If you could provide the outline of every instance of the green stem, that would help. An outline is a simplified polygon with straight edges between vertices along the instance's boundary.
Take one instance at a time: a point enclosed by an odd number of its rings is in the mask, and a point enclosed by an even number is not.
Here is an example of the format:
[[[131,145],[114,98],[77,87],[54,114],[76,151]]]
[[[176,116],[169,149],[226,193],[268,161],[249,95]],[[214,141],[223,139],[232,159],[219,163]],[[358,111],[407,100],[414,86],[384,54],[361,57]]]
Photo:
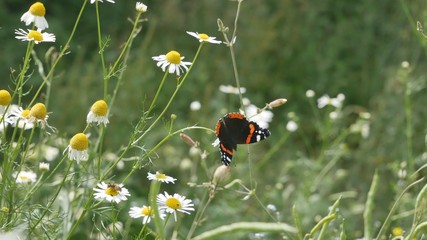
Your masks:
[[[75,33],[81,17],[83,13],[85,7],[88,0],[85,0],[81,8],[78,16],[76,20],[72,31],[69,38],[56,59],[48,73],[45,79],[49,79],[53,76],[54,70],[56,66],[62,57],[66,54],[69,49],[69,46],[72,39]],[[45,84],[46,84],[46,80],[44,80],[39,87],[29,105],[30,106],[32,105],[37,98]]]
[[[180,89],[185,82],[195,63],[199,55],[201,49],[203,45],[203,41],[199,46],[191,65],[181,81],[177,86],[174,92],[166,105],[163,110],[151,125],[146,129],[144,133],[133,142],[132,145],[135,145],[152,129],[163,116],[168,109],[171,104],[175,98]]]

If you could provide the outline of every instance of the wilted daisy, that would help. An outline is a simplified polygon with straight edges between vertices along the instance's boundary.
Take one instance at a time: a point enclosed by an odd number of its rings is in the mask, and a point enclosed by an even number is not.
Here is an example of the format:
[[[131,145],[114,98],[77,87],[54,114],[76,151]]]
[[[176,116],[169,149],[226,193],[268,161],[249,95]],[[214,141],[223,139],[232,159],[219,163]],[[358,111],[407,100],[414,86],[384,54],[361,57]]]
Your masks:
[[[149,223],[154,215],[155,214],[153,210],[150,206],[147,206],[143,205],[143,207],[132,207],[129,212],[130,217],[135,218],[139,218],[143,217],[143,219],[142,223],[145,224]],[[164,220],[165,214],[163,211],[160,211],[159,214],[160,218]]]
[[[28,121],[32,123],[36,123],[41,125],[42,128],[45,128],[47,126],[47,122],[48,118],[46,106],[42,103],[37,103],[32,107],[31,108],[28,117]]]
[[[259,108],[252,104],[251,104],[245,107],[246,116],[247,115],[249,120],[252,121],[256,122],[260,127],[264,128],[268,128],[269,126],[269,122],[271,122],[274,115],[271,111],[267,110],[262,110],[264,111],[259,112]]]
[[[224,93],[231,94],[241,94],[239,93],[244,94],[246,92],[246,88],[242,87],[240,87],[240,91],[239,92],[239,88],[229,85],[220,85],[219,88],[220,91]]]
[[[42,33],[40,29],[36,30],[31,30],[27,29],[27,31],[26,31],[22,29],[16,29],[15,32],[16,36],[14,37],[23,41],[34,41],[35,44],[37,44],[41,42],[55,42],[56,38],[54,34],[48,33]]]
[[[198,42],[207,42],[215,44],[219,44],[222,42],[217,40],[216,39],[215,41],[216,37],[211,37],[204,33],[193,32],[187,31],[188,34],[194,37],[200,41]]]
[[[157,170],[155,174],[149,173],[148,174],[147,178],[150,180],[152,180],[167,183],[174,183],[177,179],[174,178],[166,175],[166,174],[161,173],[158,171]]]
[[[10,93],[6,90],[0,90],[0,106],[4,107],[8,106],[11,102],[12,99]]]
[[[88,124],[93,123],[97,123],[98,125],[102,123],[105,126],[109,123],[108,116],[107,117],[108,111],[108,107],[107,103],[103,100],[97,100],[92,106],[87,116],[87,122]]]
[[[76,160],[78,164],[79,164],[81,160],[87,160],[88,158],[88,142],[89,144],[88,137],[83,133],[78,133],[71,138],[70,143],[64,151],[64,152],[68,150],[68,158],[71,160]]]
[[[168,67],[168,71],[170,74],[174,73],[178,76],[180,76],[180,73],[185,71],[183,69],[188,72],[188,67],[193,63],[189,62],[186,62],[182,61],[185,57],[181,57],[180,53],[176,51],[172,50],[165,55],[161,55],[153,57],[151,58],[156,61],[157,61],[157,66],[163,68],[161,69],[165,72],[166,71],[166,67]]]
[[[46,10],[42,2],[36,2],[30,6],[29,10],[22,15],[20,20],[24,22],[27,26],[34,22],[35,26],[40,29],[43,30],[47,28],[48,28],[48,24],[45,18]]]
[[[16,178],[16,183],[31,183],[36,182],[37,176],[34,172],[30,171],[22,171],[18,173],[15,172],[13,175],[14,178]]]
[[[123,187],[125,185],[121,184],[117,184],[113,183],[106,184],[105,182],[102,182],[97,184],[97,188],[92,189],[97,193],[94,194],[94,198],[98,200],[104,200],[104,199],[110,202],[114,202],[118,203],[121,201],[127,200],[127,196],[131,196],[127,189]]]
[[[143,13],[146,12],[148,7],[146,5],[141,2],[137,2],[136,5],[136,11]]]
[[[94,1],[103,2],[103,0],[90,0],[91,5],[92,4],[96,2]],[[112,3],[115,3],[115,1],[113,0],[105,0]]]
[[[170,195],[166,192],[163,193],[165,194],[158,194],[157,198],[158,208],[159,206],[159,211],[164,211],[167,213],[174,214],[174,218],[176,222],[177,220],[177,212],[181,212],[183,213],[190,214],[190,211],[194,211],[194,205],[190,199],[186,199],[185,196],[182,196],[176,193],[172,196]]]

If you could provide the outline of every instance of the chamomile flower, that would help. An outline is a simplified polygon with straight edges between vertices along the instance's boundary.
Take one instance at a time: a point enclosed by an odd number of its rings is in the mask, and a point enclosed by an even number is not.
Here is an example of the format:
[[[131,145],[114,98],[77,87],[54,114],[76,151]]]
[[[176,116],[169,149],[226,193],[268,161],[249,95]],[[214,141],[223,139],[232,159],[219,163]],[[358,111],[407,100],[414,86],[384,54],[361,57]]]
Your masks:
[[[34,172],[30,171],[22,171],[18,173],[16,171],[13,175],[13,177],[16,178],[16,183],[32,183],[36,182],[37,176]]]
[[[174,178],[166,175],[166,174],[161,173],[158,171],[157,170],[155,174],[149,173],[148,174],[147,178],[150,180],[152,180],[167,183],[174,183],[177,179]]]
[[[37,103],[32,107],[31,107],[28,118],[29,122],[34,123],[40,124],[42,128],[45,128],[47,126],[47,122],[48,118],[46,106],[42,103]]]
[[[97,125],[101,124],[101,122],[105,126],[109,123],[108,116],[108,107],[107,103],[103,100],[97,100],[92,106],[87,116],[87,122],[88,124],[93,123],[97,123]]]
[[[145,224],[149,223],[154,215],[155,214],[153,210],[150,206],[143,205],[143,207],[132,207],[129,212],[130,217],[135,218],[143,218],[142,223]],[[162,211],[160,211],[159,214],[160,218],[163,219],[165,218],[165,213]]]
[[[4,107],[8,106],[11,102],[12,99],[10,93],[6,90],[0,90],[0,106]]]
[[[89,145],[88,137],[83,133],[78,133],[71,138],[70,143],[64,151],[68,151],[68,158],[71,160],[76,160],[78,164],[79,164],[81,160],[87,160],[88,158],[88,143]]]
[[[27,26],[34,22],[35,26],[40,29],[43,30],[47,28],[48,28],[48,24],[45,18],[46,10],[42,2],[36,2],[30,6],[29,10],[22,15],[20,20],[24,22]]]
[[[146,5],[141,2],[137,2],[136,5],[136,11],[143,13],[146,12],[148,7]]]
[[[330,105],[336,108],[340,108],[342,105],[343,100],[344,102],[345,96],[342,94],[337,94],[339,95],[335,98],[331,98],[327,95],[324,95],[318,99],[317,100],[317,105],[319,109],[323,108],[328,105]]]
[[[11,105],[10,108],[8,115],[7,113],[6,121],[14,127],[22,128],[26,130],[28,129],[32,129],[34,127],[34,123],[30,121],[30,109],[22,109],[24,108],[17,106],[19,105]]]
[[[41,162],[39,164],[39,170],[43,172],[49,171],[50,165],[49,163]]]
[[[166,192],[163,193],[165,194],[158,194],[157,198],[158,208],[159,206],[159,211],[164,211],[167,213],[173,214],[174,216],[175,221],[177,221],[177,212],[181,212],[187,214],[191,214],[190,211],[194,211],[194,205],[190,199],[186,199],[185,196],[182,196],[176,193],[174,195],[170,195]]]
[[[37,44],[41,42],[55,42],[56,40],[56,38],[54,34],[48,33],[42,33],[40,29],[36,30],[31,30],[27,29],[27,31],[26,31],[22,29],[16,29],[15,32],[16,35],[15,38],[24,41],[34,41],[35,44]]]
[[[188,71],[188,67],[193,63],[189,62],[186,62],[182,61],[185,57],[181,57],[180,53],[176,51],[172,50],[165,55],[161,55],[153,57],[151,58],[156,61],[157,61],[157,66],[163,68],[161,69],[165,72],[167,67],[170,74],[176,73],[177,77],[178,75],[179,77],[181,72]]]
[[[215,44],[219,44],[222,42],[214,39],[216,39],[216,37],[211,37],[204,33],[193,32],[187,31],[187,35],[188,34],[194,37],[200,41],[198,42],[207,42]]]
[[[104,200],[104,199],[110,202],[114,202],[118,203],[121,201],[127,200],[127,196],[131,196],[129,192],[126,188],[122,187],[125,185],[121,184],[117,184],[113,183],[106,184],[105,182],[102,182],[97,184],[97,188],[92,189],[97,193],[94,194],[94,198],[98,200]]]
[[[96,2],[94,1],[103,2],[103,0],[90,0],[91,5],[92,4]],[[115,3],[115,1],[113,0],[105,0],[111,3]]]
[[[271,111],[267,110],[262,110],[264,111],[259,112],[259,108],[252,104],[250,104],[245,107],[245,111],[250,121],[252,121],[256,122],[259,126],[263,128],[267,128],[269,127],[269,123],[271,122],[274,115]]]

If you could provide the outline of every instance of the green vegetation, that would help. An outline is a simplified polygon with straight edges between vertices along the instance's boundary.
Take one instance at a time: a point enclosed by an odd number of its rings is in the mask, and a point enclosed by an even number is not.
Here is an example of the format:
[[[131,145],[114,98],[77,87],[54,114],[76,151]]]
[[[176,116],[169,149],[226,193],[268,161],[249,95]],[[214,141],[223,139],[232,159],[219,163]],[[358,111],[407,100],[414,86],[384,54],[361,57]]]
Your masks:
[[[56,35],[56,42],[21,41],[15,38],[15,29],[37,29],[34,25],[27,26],[19,20],[33,2],[2,0],[0,4],[1,76],[0,88],[10,92],[12,102],[0,91],[2,109],[0,157],[1,164],[0,205],[0,239],[9,231],[31,239],[355,239],[422,239],[426,237],[427,182],[425,178],[427,158],[426,58],[427,40],[422,27],[427,24],[427,3],[423,1],[387,0],[331,1],[147,1],[148,11],[136,11],[134,1],[99,2],[91,5],[90,0],[43,2],[49,27],[42,31]],[[219,148],[214,146],[216,121],[226,113],[244,109],[248,117],[252,116],[247,100],[261,110],[259,118],[270,112],[275,116],[267,120],[272,136],[257,144],[239,145],[229,169],[221,166]],[[163,220],[157,213],[147,225],[129,216],[130,207],[152,206],[144,213],[156,213],[166,205],[156,198],[166,192],[181,203],[188,213],[166,214]],[[179,75],[163,71],[151,57],[166,54],[176,50],[187,64]],[[103,100],[108,105],[108,123],[89,123],[86,118],[90,110],[102,116],[107,110],[102,102],[91,108],[97,100]],[[158,171],[175,178],[174,185],[147,180],[147,174]],[[224,42],[222,44],[202,43],[185,31],[204,33]],[[221,85],[241,86],[247,90],[239,95],[218,90]],[[131,195],[112,203],[104,199],[106,191],[119,198],[127,189]],[[266,103],[286,97],[287,104],[269,109]],[[16,108],[31,109],[28,119]],[[41,170],[39,163],[49,163],[49,170]],[[27,129],[16,126],[25,122]],[[93,188],[101,188],[98,196]]]

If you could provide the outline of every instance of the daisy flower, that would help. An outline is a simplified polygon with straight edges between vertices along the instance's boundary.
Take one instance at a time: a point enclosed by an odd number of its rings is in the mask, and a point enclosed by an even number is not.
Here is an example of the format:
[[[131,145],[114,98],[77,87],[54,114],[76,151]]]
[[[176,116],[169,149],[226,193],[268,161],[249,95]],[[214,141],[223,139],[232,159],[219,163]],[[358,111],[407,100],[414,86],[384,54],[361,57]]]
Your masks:
[[[149,206],[142,205],[144,206],[142,207],[132,207],[129,212],[130,217],[135,218],[139,218],[143,217],[143,219],[142,223],[145,224],[149,223],[154,215],[154,213],[153,209]],[[160,218],[163,219],[165,218],[165,213],[161,211],[159,214]]]
[[[42,33],[40,29],[36,30],[31,30],[27,29],[27,31],[26,31],[22,29],[19,29],[15,30],[15,32],[16,36],[14,37],[23,41],[34,41],[36,45],[37,44],[41,42],[55,42],[56,38],[54,34],[48,33]]]
[[[187,31],[187,35],[188,34],[194,37],[200,41],[198,42],[207,42],[215,44],[219,44],[222,42],[214,39],[216,39],[216,37],[211,37],[204,33],[193,32]]]
[[[108,116],[108,107],[107,103],[103,100],[97,100],[92,106],[87,116],[87,122],[88,124],[93,123],[97,123],[97,125],[101,124],[101,122],[105,126],[109,123]]]
[[[41,162],[39,164],[39,169],[40,171],[45,172],[49,171],[50,167],[50,164],[49,163]]]
[[[20,20],[24,22],[27,26],[34,22],[35,26],[40,29],[43,30],[47,28],[48,28],[48,24],[45,18],[46,10],[42,2],[36,2],[30,6],[29,10],[22,15]]]
[[[156,61],[157,61],[157,66],[163,68],[161,69],[165,72],[166,71],[166,67],[168,67],[168,72],[171,74],[176,73],[177,76],[180,76],[180,73],[185,71],[183,70],[184,68],[187,72],[188,71],[188,67],[193,63],[189,62],[186,62],[182,61],[185,57],[181,57],[180,53],[176,51],[170,51],[165,55],[161,55],[153,57],[151,58]]]
[[[174,183],[177,179],[174,178],[166,175],[158,171],[157,170],[155,174],[150,173],[149,172],[147,178],[150,180],[152,180],[167,183]]]
[[[345,95],[341,93],[339,94],[338,94],[336,98],[331,98],[327,95],[324,95],[318,99],[317,100],[317,105],[319,109],[323,108],[328,105],[330,105],[336,108],[340,108],[342,105],[343,100],[344,102],[345,96]]]
[[[148,7],[144,4],[141,2],[136,2],[136,11],[143,13],[146,12]]]
[[[26,130],[28,129],[32,129],[34,127],[34,123],[30,121],[30,112],[29,108],[24,110],[23,108],[16,105],[11,105],[10,109],[8,115],[7,113],[6,121],[14,127],[22,128]]]
[[[123,187],[123,184],[119,184],[111,183],[107,184],[104,182],[102,182],[97,184],[97,188],[92,189],[97,193],[94,194],[94,198],[98,200],[104,200],[104,199],[110,202],[114,202],[118,203],[121,201],[127,200],[127,196],[131,196],[127,189]]]
[[[71,138],[70,143],[64,151],[68,151],[68,156],[70,160],[76,160],[78,164],[79,164],[81,160],[87,160],[88,158],[88,137],[83,133],[78,133]]]
[[[92,4],[96,2],[95,1],[103,2],[103,0],[90,0],[91,5]],[[105,0],[112,3],[115,3],[114,0]]]
[[[249,105],[245,107],[246,113],[249,118],[248,119],[257,123],[260,127],[264,128],[268,128],[269,127],[269,123],[271,122],[274,115],[271,111],[267,110],[262,110],[264,111],[259,112],[259,108],[252,104],[249,104]]]
[[[34,172],[30,171],[22,171],[18,173],[16,171],[13,175],[13,177],[16,178],[16,183],[32,183],[36,182],[37,176]]]
[[[159,211],[164,211],[167,213],[174,214],[174,218],[176,222],[177,220],[177,212],[183,212],[181,213],[191,214],[190,211],[194,211],[194,205],[190,199],[186,199],[185,196],[182,196],[176,193],[172,196],[170,195],[166,192],[163,193],[165,194],[158,194],[157,198],[157,202],[159,209]]]

